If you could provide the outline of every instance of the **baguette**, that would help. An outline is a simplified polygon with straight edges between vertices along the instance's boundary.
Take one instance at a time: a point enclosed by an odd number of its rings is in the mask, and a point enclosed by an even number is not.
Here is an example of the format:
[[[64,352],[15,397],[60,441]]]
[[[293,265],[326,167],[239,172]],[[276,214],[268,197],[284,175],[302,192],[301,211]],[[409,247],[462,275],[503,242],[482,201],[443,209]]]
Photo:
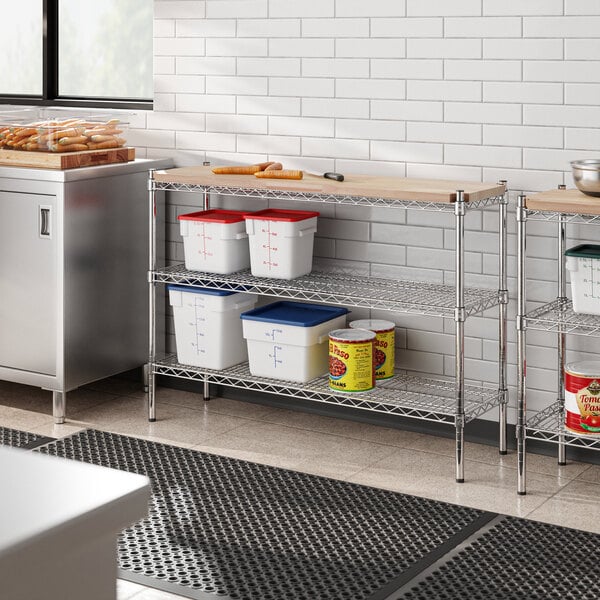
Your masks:
[[[254,173],[255,177],[262,178],[285,179],[290,179],[299,180],[303,178],[303,171],[297,170],[282,169],[280,170],[272,170],[257,172]]]
[[[216,174],[254,174],[263,170],[260,165],[251,165],[249,166],[232,166],[216,167],[212,169],[212,172]]]

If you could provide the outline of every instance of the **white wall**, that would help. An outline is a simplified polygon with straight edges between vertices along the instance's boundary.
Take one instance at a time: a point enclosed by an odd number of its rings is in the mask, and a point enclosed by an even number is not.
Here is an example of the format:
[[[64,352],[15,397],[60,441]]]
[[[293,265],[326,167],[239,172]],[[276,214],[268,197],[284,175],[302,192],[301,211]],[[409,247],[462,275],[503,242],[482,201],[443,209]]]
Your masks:
[[[215,164],[279,160],[287,167],[313,170],[490,181],[508,179],[513,202],[517,190],[535,191],[572,183],[569,160],[597,156],[600,130],[600,1],[590,0],[159,0],[155,1],[155,110],[135,118],[128,140],[149,156],[173,156],[180,167],[208,160]],[[453,250],[452,217],[432,213],[323,206],[316,249],[318,264],[346,265],[374,275],[452,282]],[[373,312],[398,323],[399,356],[407,368],[442,375],[454,374],[452,321]],[[497,287],[496,211],[467,216],[467,283]],[[528,294],[533,306],[556,295],[555,225],[530,223]],[[492,311],[467,321],[466,372],[470,379],[496,381],[497,325]],[[533,332],[529,334],[528,369],[531,407],[538,407],[555,397],[555,336]],[[170,258],[183,259],[175,216],[197,206],[188,195],[171,196],[168,231]],[[509,215],[510,315],[514,316],[516,263],[513,208]],[[509,383],[516,384],[513,320],[509,324]],[[570,227],[568,246],[578,238],[598,238],[593,227]],[[571,347],[581,351],[598,351],[597,339],[570,339]],[[228,207],[243,202],[226,200]]]

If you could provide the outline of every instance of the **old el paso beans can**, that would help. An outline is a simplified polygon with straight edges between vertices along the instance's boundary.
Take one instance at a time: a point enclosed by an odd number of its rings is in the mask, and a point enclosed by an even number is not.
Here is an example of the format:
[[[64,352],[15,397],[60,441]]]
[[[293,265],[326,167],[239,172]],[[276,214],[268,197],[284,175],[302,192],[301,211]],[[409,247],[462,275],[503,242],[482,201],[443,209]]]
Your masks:
[[[389,321],[374,319],[364,319],[350,322],[348,327],[353,328],[365,329],[375,332],[376,336],[375,343],[375,376],[376,380],[388,379],[394,375],[395,351],[395,324]]]
[[[578,434],[600,434],[600,361],[584,361],[567,364],[565,368],[565,427]]]
[[[346,392],[359,392],[369,390],[375,386],[374,349],[376,334],[371,331],[359,329],[338,329],[329,333],[329,387],[335,390]]]

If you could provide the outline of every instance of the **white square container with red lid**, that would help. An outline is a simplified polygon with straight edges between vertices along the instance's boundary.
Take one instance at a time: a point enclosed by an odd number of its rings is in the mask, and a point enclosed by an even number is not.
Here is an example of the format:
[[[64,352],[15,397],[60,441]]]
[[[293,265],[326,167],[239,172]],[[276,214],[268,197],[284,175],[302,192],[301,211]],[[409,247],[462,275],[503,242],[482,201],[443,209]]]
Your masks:
[[[316,233],[318,212],[308,211],[273,209],[267,209],[245,214],[246,231],[249,237],[250,261],[251,271],[254,276],[282,279],[293,279],[311,272],[312,266],[314,235]]]
[[[226,274],[249,268],[250,264],[250,257],[244,217],[249,213],[241,211],[213,209],[185,214],[179,216],[180,230],[184,244],[185,267],[189,270],[202,271],[212,273]]]

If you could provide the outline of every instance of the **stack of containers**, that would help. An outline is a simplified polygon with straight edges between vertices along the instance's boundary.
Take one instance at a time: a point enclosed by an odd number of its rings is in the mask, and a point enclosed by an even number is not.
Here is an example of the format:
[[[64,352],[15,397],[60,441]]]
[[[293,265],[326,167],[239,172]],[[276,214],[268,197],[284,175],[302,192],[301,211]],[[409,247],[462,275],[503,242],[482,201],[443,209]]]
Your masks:
[[[187,269],[213,273],[226,274],[249,268],[250,264],[249,248],[244,219],[248,213],[240,211],[215,209],[179,215],[180,229],[184,244],[185,265]]]
[[[328,337],[330,330],[345,327],[347,308],[286,301],[280,301],[242,313],[243,335],[248,344],[249,368],[253,375],[298,382],[305,382],[328,373]]]
[[[253,276],[283,279],[293,279],[309,273],[312,269],[312,255],[317,222],[318,212],[307,211],[272,209],[245,214],[246,230],[249,236],[251,271]]]
[[[240,314],[256,304],[258,298],[253,295],[209,288],[200,288],[176,285],[168,285],[170,303],[173,308],[178,362],[182,364],[213,369],[224,369],[248,360],[247,351],[243,338]]]
[[[178,360],[182,364],[217,369],[223,369],[248,359],[250,371],[253,375],[300,382],[305,382],[327,373],[328,331],[345,326],[347,309],[306,303],[277,302],[252,311],[246,311],[256,303],[256,297],[247,294],[183,286],[169,286],[170,302],[173,306]],[[250,268],[253,276],[280,279],[293,279],[311,272],[314,238],[319,213],[314,211],[272,209],[250,212],[216,209],[185,214],[178,217],[184,244],[185,266],[187,270],[221,274],[227,274]]]

